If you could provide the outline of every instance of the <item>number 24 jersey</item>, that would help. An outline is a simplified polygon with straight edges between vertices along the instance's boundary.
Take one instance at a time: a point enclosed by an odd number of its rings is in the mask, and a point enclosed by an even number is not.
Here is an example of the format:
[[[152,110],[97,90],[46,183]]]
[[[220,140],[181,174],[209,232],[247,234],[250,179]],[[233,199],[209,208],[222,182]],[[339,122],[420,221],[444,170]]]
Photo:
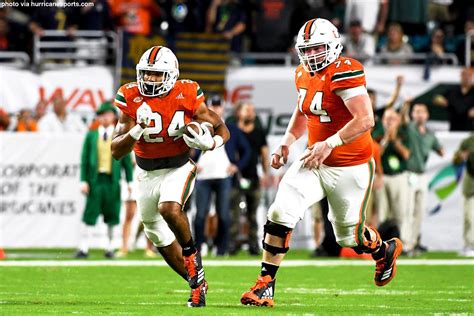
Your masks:
[[[173,157],[189,152],[189,148],[185,143],[181,136],[180,129],[191,121],[196,111],[204,101],[204,95],[200,87],[196,82],[189,80],[178,80],[172,90],[165,97],[146,97],[140,94],[137,84],[134,82],[126,84],[120,87],[115,98],[114,103],[123,113],[136,121],[136,110],[144,103],[148,104],[153,112],[151,122],[151,127],[147,128],[142,136],[135,145],[134,149],[135,153],[138,157],[150,159],[158,158]]]

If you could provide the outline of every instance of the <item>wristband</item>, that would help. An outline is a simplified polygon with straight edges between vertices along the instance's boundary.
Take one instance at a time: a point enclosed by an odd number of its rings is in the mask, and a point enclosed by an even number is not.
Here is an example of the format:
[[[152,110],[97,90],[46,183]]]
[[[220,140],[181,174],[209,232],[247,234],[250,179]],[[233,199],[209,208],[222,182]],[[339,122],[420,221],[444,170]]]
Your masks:
[[[220,135],[216,135],[213,137],[214,143],[214,147],[213,145],[212,150],[217,148],[223,145],[224,143],[223,139]]]
[[[343,145],[344,143],[340,136],[338,131],[337,133],[327,138],[325,141],[327,143],[328,147],[332,149],[339,146]]]
[[[137,123],[129,132],[129,134],[133,139],[138,140],[140,139],[145,130],[138,124]]]
[[[285,145],[289,147],[297,140],[296,136],[292,133],[290,132],[286,132],[283,137],[281,141],[281,145]]]

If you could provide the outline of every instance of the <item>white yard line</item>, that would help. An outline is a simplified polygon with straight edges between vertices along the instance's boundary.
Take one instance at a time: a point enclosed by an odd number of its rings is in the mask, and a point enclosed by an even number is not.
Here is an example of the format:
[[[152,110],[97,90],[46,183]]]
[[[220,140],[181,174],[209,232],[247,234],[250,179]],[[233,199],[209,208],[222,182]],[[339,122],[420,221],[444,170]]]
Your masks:
[[[62,266],[69,267],[83,267],[106,266],[168,266],[163,260],[100,260],[95,261],[79,260],[65,260],[61,261],[47,260],[15,261],[4,260],[6,261],[0,261],[0,267],[46,267],[51,266],[58,267]],[[282,266],[292,267],[313,266],[370,266],[374,264],[372,260],[287,260],[282,263]],[[396,261],[398,265],[412,266],[433,265],[447,266],[468,265],[474,265],[474,259],[400,259]],[[204,266],[227,267],[255,267],[260,265],[260,260],[204,260],[203,261]]]

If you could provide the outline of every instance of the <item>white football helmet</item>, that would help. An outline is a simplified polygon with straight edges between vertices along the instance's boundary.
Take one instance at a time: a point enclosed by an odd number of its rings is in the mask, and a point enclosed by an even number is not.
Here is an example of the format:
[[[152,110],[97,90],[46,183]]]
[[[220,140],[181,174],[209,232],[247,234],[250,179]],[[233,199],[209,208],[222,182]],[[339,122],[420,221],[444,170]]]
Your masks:
[[[341,41],[341,37],[336,27],[329,21],[325,19],[318,18],[307,21],[301,28],[298,33],[295,46],[300,61],[306,71],[311,72],[320,71],[335,61],[339,56],[343,47]],[[306,51],[311,48],[315,48],[324,45],[324,50],[311,54],[306,54]]]
[[[179,75],[178,60],[171,50],[162,46],[154,46],[146,51],[141,57],[136,67],[138,88],[141,94],[148,97],[155,97],[167,93],[174,87]],[[162,81],[145,81],[144,75],[148,72],[156,72],[158,75],[162,74]]]

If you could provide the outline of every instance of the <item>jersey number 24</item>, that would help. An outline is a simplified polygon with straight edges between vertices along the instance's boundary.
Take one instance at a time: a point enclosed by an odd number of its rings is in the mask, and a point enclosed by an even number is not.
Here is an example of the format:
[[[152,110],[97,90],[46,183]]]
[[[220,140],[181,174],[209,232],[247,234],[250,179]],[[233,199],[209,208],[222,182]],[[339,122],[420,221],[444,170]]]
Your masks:
[[[161,133],[163,129],[163,123],[162,116],[157,112],[153,112],[151,116],[151,120],[154,124],[154,127],[149,127],[144,130],[143,137],[145,142],[152,143],[160,143],[164,141],[163,137],[157,135]],[[177,110],[174,114],[172,119],[167,129],[168,136],[174,138],[182,136],[182,133],[180,133],[181,128],[185,126],[185,112]]]

